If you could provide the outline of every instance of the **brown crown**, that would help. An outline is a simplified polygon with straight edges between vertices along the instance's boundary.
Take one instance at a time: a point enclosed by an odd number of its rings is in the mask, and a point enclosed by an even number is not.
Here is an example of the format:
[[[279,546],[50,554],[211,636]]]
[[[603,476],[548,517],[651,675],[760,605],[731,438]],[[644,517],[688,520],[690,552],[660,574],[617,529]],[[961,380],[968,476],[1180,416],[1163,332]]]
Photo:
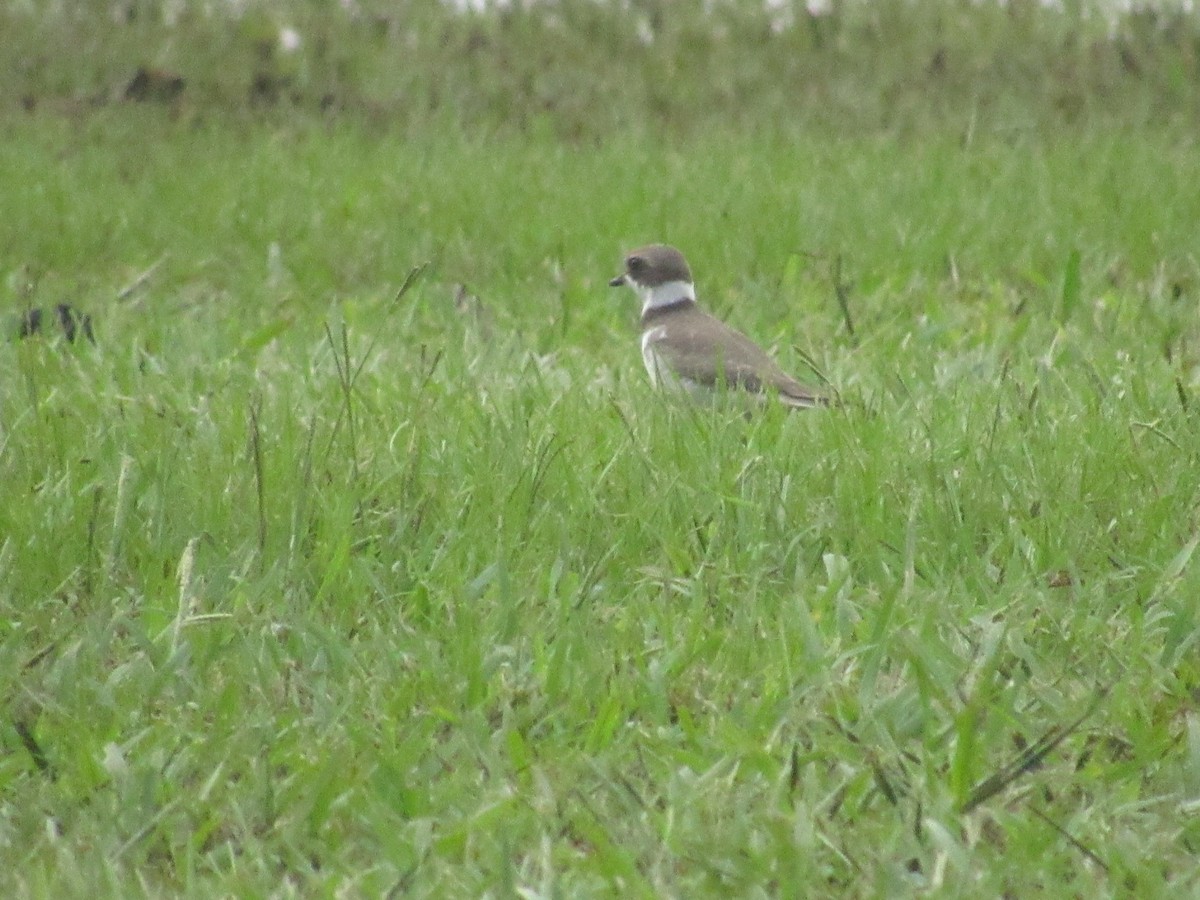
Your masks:
[[[637,284],[647,287],[653,287],[673,281],[693,282],[693,278],[686,260],[682,253],[676,248],[660,244],[654,244],[632,251],[626,256],[625,263],[627,276]]]

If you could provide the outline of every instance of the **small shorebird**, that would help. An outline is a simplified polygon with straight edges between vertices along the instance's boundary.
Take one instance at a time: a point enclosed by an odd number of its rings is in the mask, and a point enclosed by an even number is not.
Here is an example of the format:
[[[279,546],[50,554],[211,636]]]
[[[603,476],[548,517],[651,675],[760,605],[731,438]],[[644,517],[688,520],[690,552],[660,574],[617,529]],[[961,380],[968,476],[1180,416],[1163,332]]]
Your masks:
[[[628,286],[641,298],[642,356],[654,386],[684,391],[696,398],[711,397],[720,386],[739,389],[753,395],[776,394],[786,406],[801,409],[830,405],[828,397],[799,383],[785,372],[751,339],[698,308],[691,271],[683,254],[674,247],[656,244],[630,252],[625,259],[625,272],[610,281],[610,287]]]

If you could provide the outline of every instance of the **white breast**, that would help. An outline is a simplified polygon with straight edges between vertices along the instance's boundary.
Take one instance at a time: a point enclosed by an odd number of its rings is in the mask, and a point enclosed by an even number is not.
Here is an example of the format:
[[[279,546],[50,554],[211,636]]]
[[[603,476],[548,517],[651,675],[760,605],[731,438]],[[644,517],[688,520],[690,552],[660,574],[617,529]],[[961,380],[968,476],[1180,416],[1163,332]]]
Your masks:
[[[668,331],[659,324],[658,328],[649,329],[642,334],[642,361],[646,366],[646,371],[650,373],[650,380],[655,386],[659,386],[659,376],[666,366],[666,362],[659,355],[654,352],[654,342],[662,340]]]

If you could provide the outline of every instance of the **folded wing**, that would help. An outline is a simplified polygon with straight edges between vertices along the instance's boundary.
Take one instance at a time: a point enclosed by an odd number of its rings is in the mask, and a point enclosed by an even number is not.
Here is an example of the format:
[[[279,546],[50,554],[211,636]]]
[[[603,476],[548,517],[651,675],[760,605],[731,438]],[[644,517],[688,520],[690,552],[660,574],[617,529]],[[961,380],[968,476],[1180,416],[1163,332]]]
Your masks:
[[[803,385],[783,371],[766,353],[747,337],[713,317],[704,314],[694,320],[674,323],[670,327],[671,341],[659,339],[652,342],[654,353],[681,378],[712,389],[722,384],[755,393],[775,392],[786,405],[796,408],[810,408],[830,405],[827,397]]]

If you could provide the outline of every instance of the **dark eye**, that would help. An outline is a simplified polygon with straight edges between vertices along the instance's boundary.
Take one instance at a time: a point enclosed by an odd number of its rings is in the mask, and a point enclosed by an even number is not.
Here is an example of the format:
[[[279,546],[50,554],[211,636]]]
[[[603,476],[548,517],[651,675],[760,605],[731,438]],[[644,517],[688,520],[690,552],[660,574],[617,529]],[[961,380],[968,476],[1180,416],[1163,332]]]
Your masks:
[[[631,273],[635,273],[644,268],[645,262],[643,258],[639,256],[630,256],[627,260],[627,268]]]

